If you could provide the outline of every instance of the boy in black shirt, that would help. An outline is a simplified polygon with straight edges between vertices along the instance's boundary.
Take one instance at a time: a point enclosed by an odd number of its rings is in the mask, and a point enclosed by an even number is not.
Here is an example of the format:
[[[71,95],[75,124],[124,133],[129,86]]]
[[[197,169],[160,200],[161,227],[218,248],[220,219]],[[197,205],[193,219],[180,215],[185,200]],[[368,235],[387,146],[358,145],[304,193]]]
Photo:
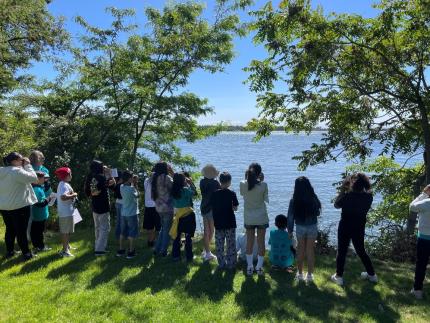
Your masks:
[[[236,221],[234,211],[236,211],[239,205],[237,197],[235,193],[229,189],[231,182],[231,175],[227,172],[221,173],[219,178],[220,180],[221,188],[213,193],[211,197],[211,201],[215,230],[216,228],[215,234],[216,250],[219,267],[221,269],[227,268],[231,269],[235,268],[237,260],[236,245],[236,237],[235,233],[236,225]],[[227,246],[224,253],[224,246],[225,242]]]

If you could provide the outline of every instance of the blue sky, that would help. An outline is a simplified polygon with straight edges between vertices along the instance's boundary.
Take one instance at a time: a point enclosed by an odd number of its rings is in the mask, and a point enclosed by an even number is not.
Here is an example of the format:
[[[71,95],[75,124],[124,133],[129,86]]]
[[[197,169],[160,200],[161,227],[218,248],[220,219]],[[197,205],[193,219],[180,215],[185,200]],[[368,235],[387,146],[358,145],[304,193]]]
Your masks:
[[[247,73],[242,70],[251,60],[265,57],[265,52],[263,48],[254,46],[251,36],[243,39],[235,39],[235,48],[236,56],[231,64],[227,66],[224,73],[212,74],[197,71],[192,76],[186,90],[209,99],[209,105],[214,108],[215,114],[198,119],[201,124],[211,124],[223,121],[235,124],[245,124],[250,119],[257,116],[258,112],[255,106],[256,100],[256,95],[248,90],[248,86],[242,83],[247,79]],[[80,33],[80,29],[73,19],[78,15],[82,16],[93,25],[104,26],[109,25],[110,20],[104,9],[111,6],[122,8],[135,8],[137,15],[135,21],[144,27],[145,20],[143,12],[145,7],[150,6],[160,8],[171,1],[155,0],[55,0],[48,6],[52,15],[65,17],[67,30],[74,36]],[[312,0],[312,6],[323,6],[324,12],[353,13],[368,16],[375,15],[375,10],[371,6],[374,1],[366,0]],[[52,69],[46,64],[36,64],[33,69],[34,74],[47,78],[52,77]],[[261,7],[268,1],[264,0],[255,0],[254,8]],[[201,1],[206,4],[209,12],[214,3],[214,0]],[[280,1],[272,1],[275,5]],[[246,13],[242,16],[246,19]]]

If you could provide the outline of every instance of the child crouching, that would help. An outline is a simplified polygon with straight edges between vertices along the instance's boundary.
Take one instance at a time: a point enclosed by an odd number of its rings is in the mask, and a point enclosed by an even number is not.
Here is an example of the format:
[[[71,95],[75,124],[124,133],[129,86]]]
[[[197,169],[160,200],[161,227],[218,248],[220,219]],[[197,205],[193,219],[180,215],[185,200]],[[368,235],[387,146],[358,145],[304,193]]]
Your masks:
[[[236,194],[229,189],[232,180],[231,176],[228,172],[224,172],[219,176],[221,188],[213,193],[211,197],[211,201],[215,230],[216,255],[218,260],[218,264],[219,269],[231,269],[235,268],[237,260],[236,243],[236,220],[234,210],[236,212],[239,204]],[[224,244],[226,244],[226,253],[224,250]]]
[[[286,269],[292,265],[294,260],[294,256],[291,248],[292,242],[287,231],[287,226],[288,222],[286,216],[282,214],[276,216],[275,220],[275,224],[278,229],[272,229],[270,233],[269,243],[271,247],[270,252],[269,258],[273,268]]]

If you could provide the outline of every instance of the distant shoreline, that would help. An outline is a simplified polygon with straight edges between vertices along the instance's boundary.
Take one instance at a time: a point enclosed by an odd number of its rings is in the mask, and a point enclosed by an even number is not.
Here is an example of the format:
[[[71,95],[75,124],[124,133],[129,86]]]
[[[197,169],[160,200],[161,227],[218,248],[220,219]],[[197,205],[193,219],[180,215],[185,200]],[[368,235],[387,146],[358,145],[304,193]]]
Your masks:
[[[256,131],[245,126],[222,126],[222,132],[253,132],[255,133]],[[329,129],[323,128],[317,128],[319,127],[312,129],[312,132],[324,132],[328,130]],[[285,132],[285,129],[282,127],[278,127],[273,130],[273,131],[280,132]],[[200,127],[204,128],[217,127],[217,125],[201,125]]]

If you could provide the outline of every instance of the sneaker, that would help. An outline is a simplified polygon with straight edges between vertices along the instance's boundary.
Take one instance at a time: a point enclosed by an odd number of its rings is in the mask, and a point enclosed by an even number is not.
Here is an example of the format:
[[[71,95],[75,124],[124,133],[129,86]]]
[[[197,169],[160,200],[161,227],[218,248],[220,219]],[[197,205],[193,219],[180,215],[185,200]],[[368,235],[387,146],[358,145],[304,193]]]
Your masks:
[[[410,295],[411,293],[415,298],[419,300],[423,299],[423,291],[421,290],[415,290],[414,288],[410,291]]]
[[[135,257],[136,256],[136,252],[134,249],[133,251],[129,251],[127,254],[126,258],[129,259],[131,259]]]
[[[125,255],[126,254],[126,250],[122,249],[121,249],[117,251],[116,255],[117,257],[121,257]]]
[[[247,270],[247,274],[248,276],[252,276],[254,273],[254,267],[248,267]]]
[[[59,252],[59,255],[62,257],[74,257],[74,255],[69,252],[71,251],[65,251],[63,250]]]
[[[362,272],[360,276],[361,276],[361,279],[365,280],[369,280],[371,282],[376,283],[378,282],[378,278],[376,274],[372,276],[370,275],[366,272]]]
[[[17,253],[14,251],[10,251],[12,252],[7,252],[5,256],[6,260],[7,259],[14,257]]]
[[[258,276],[264,276],[264,271],[263,267],[259,268],[256,268],[256,272]]]
[[[211,252],[207,253],[206,253],[203,258],[204,258],[204,261],[209,261],[217,259],[217,257]]]
[[[34,257],[36,256],[32,253],[30,252],[23,255],[24,262],[25,261],[27,261],[33,258]]]
[[[311,283],[314,281],[314,275],[311,273],[307,273],[306,278],[306,282]]]
[[[69,250],[77,250],[77,248],[72,246],[69,244],[68,248],[69,246]]]
[[[335,283],[340,286],[343,286],[344,282],[342,277],[337,276],[337,274],[333,274],[331,277],[331,280]]]
[[[95,251],[94,255],[97,257],[98,256],[102,256],[106,255],[106,251]]]
[[[36,248],[37,252],[43,252],[52,250],[53,249],[47,246],[42,247],[44,248]]]
[[[302,273],[301,275],[298,271],[295,278],[298,282],[302,281],[306,280],[305,279]]]

